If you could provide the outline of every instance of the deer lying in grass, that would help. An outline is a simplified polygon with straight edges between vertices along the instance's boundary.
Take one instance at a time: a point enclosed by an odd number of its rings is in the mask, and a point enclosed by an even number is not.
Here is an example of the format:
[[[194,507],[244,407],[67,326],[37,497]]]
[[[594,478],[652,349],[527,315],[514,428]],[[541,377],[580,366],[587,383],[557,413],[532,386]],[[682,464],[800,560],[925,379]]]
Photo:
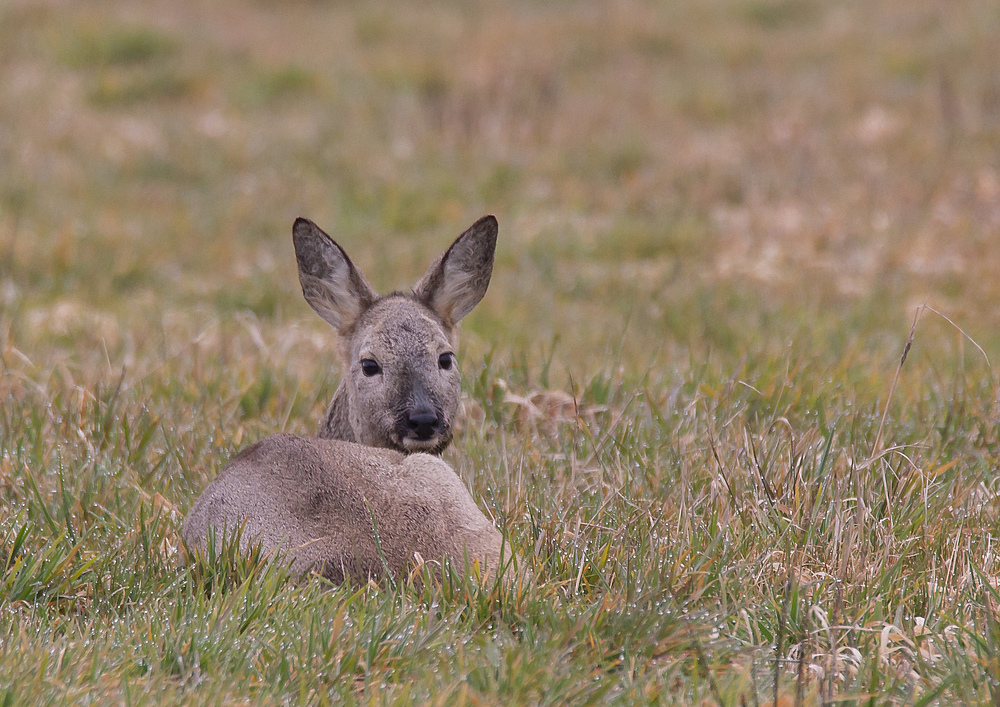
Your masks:
[[[302,293],[313,309],[339,332],[344,375],[317,438],[283,434],[271,436],[238,453],[196,501],[185,522],[182,535],[190,546],[204,549],[211,530],[218,537],[240,531],[243,547],[258,543],[265,552],[286,552],[294,573],[318,572],[338,583],[348,576],[363,581],[389,573],[398,577],[417,561],[449,561],[459,569],[477,561],[483,571],[494,572],[511,557],[500,533],[483,514],[454,470],[437,456],[449,445],[459,402],[459,374],[453,350],[456,324],[484,297],[491,276],[497,235],[497,219],[487,215],[461,235],[409,292],[378,296],[339,245],[313,223],[299,217],[292,228]]]

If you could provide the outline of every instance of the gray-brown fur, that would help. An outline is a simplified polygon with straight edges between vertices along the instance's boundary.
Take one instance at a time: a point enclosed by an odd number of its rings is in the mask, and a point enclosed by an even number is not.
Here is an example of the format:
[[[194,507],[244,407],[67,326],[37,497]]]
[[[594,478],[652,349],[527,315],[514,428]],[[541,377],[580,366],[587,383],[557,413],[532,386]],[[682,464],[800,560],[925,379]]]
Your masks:
[[[483,569],[493,572],[500,566],[502,536],[476,506],[466,487],[447,463],[435,456],[417,453],[408,456],[392,450],[376,449],[348,442],[283,434],[271,436],[239,452],[208,487],[188,514],[183,532],[188,544],[203,547],[211,527],[220,535],[243,527],[242,546],[259,543],[265,551],[287,551],[294,573],[316,571],[339,583],[348,575],[357,580],[384,576],[384,563],[397,579],[413,566],[416,556],[435,563],[449,558],[460,570],[466,561],[478,561]]]
[[[460,568],[465,561],[478,561],[493,573],[502,556],[502,536],[478,508],[457,474],[437,456],[449,444],[459,400],[459,377],[453,354],[455,325],[483,298],[490,278],[497,233],[496,219],[488,215],[467,231],[433,264],[409,294],[377,295],[340,247],[311,222],[298,218],[292,231],[303,292],[310,305],[341,334],[343,377],[318,438],[274,435],[238,453],[207,488],[186,518],[183,534],[189,545],[204,548],[210,529],[221,535],[243,527],[243,546],[259,543],[266,552],[286,551],[295,572],[319,571],[336,582],[348,575],[362,580],[383,575],[385,565],[396,577],[418,558],[433,562],[450,560]]]

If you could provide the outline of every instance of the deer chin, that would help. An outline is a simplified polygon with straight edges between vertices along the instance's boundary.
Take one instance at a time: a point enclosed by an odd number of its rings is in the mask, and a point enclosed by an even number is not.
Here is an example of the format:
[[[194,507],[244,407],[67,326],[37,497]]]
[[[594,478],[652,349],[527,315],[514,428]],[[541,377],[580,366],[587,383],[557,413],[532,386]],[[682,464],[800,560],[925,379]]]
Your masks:
[[[440,455],[448,445],[451,440],[441,435],[435,435],[427,439],[422,439],[406,436],[398,440],[398,449],[406,454],[421,453]]]

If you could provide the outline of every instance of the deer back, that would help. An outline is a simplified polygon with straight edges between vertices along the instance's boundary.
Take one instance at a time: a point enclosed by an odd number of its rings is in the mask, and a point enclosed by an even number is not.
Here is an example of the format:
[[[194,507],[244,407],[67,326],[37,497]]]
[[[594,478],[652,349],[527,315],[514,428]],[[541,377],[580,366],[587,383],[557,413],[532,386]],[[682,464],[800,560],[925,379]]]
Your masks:
[[[348,442],[281,434],[264,439],[238,453],[201,495],[187,517],[182,534],[190,546],[204,548],[211,530],[219,536],[240,531],[243,548],[258,543],[265,552],[285,552],[295,573],[318,572],[338,583],[348,576],[360,581],[383,576],[386,569],[398,577],[420,559],[437,562],[448,560],[460,567],[477,560],[482,568],[495,573],[501,561],[503,537],[476,505],[465,486],[448,464],[434,456],[420,453],[407,456],[391,450],[375,449]]]

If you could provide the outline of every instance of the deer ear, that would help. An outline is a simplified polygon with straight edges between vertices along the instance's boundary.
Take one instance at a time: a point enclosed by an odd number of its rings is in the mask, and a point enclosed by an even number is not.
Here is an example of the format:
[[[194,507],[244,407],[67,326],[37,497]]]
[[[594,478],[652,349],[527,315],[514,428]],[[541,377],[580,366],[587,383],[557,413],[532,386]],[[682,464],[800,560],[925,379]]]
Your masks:
[[[454,326],[478,304],[486,293],[492,272],[499,224],[494,216],[488,215],[480,219],[457,239],[439,259],[432,264],[413,289],[414,295],[426,304],[449,326]]]
[[[329,236],[312,222],[301,217],[295,220],[293,228],[293,241],[296,254],[300,282],[305,299],[319,315],[339,332],[349,330],[355,323],[360,315],[377,299],[377,295],[340,246]]]

